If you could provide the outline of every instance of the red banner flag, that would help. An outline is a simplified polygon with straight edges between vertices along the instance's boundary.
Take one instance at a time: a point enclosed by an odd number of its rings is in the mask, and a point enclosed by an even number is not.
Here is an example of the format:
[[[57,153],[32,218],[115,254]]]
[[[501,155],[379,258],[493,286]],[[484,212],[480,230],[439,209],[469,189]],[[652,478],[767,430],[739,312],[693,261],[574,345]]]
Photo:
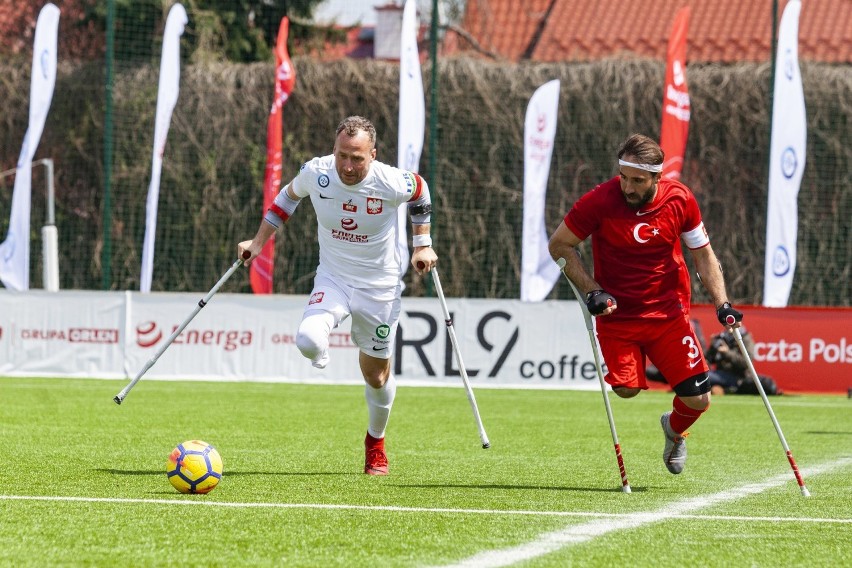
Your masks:
[[[690,114],[690,103],[686,79],[686,36],[689,23],[690,7],[686,6],[677,11],[668,44],[660,144],[665,156],[662,173],[663,177],[680,179],[688,134]]]
[[[289,22],[288,17],[283,17],[280,24],[275,51],[276,67],[275,93],[268,120],[267,131],[267,157],[264,184],[263,215],[269,209],[280,190],[282,175],[282,144],[283,132],[282,109],[294,89],[296,76],[287,49]],[[273,280],[274,234],[250,266],[250,282],[254,294],[272,294]]]

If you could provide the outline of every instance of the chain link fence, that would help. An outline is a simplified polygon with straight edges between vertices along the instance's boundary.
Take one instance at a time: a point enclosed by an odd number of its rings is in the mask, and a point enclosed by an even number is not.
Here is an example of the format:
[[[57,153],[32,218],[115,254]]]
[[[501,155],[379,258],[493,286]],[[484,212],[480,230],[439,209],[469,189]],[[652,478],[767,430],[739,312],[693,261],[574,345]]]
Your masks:
[[[427,103],[435,96],[437,107],[427,106],[427,121],[435,121],[434,140],[427,139],[421,161],[421,174],[434,162],[434,175],[428,177],[434,200],[433,232],[448,296],[517,299],[520,288],[524,113],[534,89],[553,78],[561,81],[558,124],[548,187],[546,224],[553,231],[577,197],[616,173],[615,149],[633,131],[659,138],[664,61],[635,58],[610,59],[587,63],[517,64],[456,57],[439,58],[433,85],[433,61],[424,61],[423,74]],[[61,60],[53,101],[36,158],[53,157],[56,170],[56,222],[59,232],[61,289],[139,289],[159,68],[157,34],[161,34],[166,11],[149,28],[117,28],[115,44],[146,44],[146,53],[115,61],[112,94],[112,136],[106,139],[106,61],[96,57]],[[180,89],[163,158],[152,289],[156,291],[207,291],[234,259],[237,242],[253,236],[261,217],[267,116],[273,92],[274,68],[272,62],[230,63],[183,52]],[[759,304],[762,296],[770,121],[770,63],[730,65],[701,64],[687,67],[693,113],[682,180],[696,192],[713,245],[724,266],[731,298],[741,304]],[[808,121],[807,163],[799,199],[798,263],[790,304],[849,306],[852,274],[852,139],[852,74],[848,66],[802,62]],[[396,165],[399,65],[370,59],[328,61],[320,55],[294,55],[297,85],[284,110],[284,180],[291,178],[306,159],[331,153],[335,126],[345,115],[360,114],[373,119],[379,132],[378,159]],[[318,256],[315,219],[306,200],[279,234],[274,267],[274,292],[304,294],[310,290]],[[0,170],[14,168],[26,128],[31,52],[0,61],[0,89],[5,111],[0,119]],[[43,181],[34,172],[31,286],[41,287],[38,221],[44,208]],[[12,178],[0,179],[0,232],[5,235],[11,202]],[[105,209],[105,144],[111,145],[111,204]],[[407,274],[408,295],[429,294],[423,279]],[[251,292],[246,274],[229,280],[227,292]],[[572,298],[565,282],[558,282],[550,298]],[[104,274],[104,246],[109,248],[109,273]],[[707,301],[695,281],[694,301]]]

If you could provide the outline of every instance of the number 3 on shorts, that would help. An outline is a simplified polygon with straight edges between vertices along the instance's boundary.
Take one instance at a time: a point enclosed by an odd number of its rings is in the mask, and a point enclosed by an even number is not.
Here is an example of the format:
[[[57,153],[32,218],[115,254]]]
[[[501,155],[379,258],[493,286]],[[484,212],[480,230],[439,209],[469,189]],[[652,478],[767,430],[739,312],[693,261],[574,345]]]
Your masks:
[[[688,347],[688,357],[693,360],[699,357],[700,353],[700,350],[695,340],[692,336],[688,335],[682,338],[682,344],[687,345]]]

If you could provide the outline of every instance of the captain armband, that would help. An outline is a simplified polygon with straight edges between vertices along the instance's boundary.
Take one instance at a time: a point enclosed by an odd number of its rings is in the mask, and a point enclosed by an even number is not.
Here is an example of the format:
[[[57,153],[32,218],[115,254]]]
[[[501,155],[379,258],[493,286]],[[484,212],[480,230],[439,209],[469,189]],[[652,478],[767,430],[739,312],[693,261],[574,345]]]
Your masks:
[[[296,209],[300,201],[290,197],[285,187],[276,197],[274,201],[264,216],[264,220],[278,229],[283,222],[286,222]]]
[[[408,203],[408,209],[412,224],[417,225],[429,224],[431,221],[431,213],[432,211],[431,198],[428,185],[421,177],[415,174],[417,185],[411,199]]]

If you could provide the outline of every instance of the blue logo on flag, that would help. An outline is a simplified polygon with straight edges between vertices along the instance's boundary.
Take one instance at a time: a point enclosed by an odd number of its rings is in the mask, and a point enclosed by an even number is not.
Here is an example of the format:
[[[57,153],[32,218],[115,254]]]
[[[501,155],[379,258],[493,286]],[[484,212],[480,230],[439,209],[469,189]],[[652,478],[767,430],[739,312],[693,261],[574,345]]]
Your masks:
[[[786,249],[783,245],[779,245],[776,249],[773,258],[773,274],[777,277],[783,277],[789,272],[791,265],[789,255]]]
[[[792,147],[788,147],[782,152],[781,161],[781,170],[785,178],[790,179],[795,173],[797,169],[797,157],[795,151]]]
[[[43,77],[47,80],[49,74],[50,68],[50,51],[46,49],[42,51],[40,59],[40,64],[42,72]]]
[[[10,232],[7,237],[7,238],[2,244],[2,248],[6,248],[5,253],[3,256],[3,263],[9,264],[15,254],[16,245],[16,241],[15,234]]]
[[[784,69],[784,73],[788,80],[793,80],[794,74],[794,68],[795,62],[792,51],[791,49],[787,49],[785,53]]]

